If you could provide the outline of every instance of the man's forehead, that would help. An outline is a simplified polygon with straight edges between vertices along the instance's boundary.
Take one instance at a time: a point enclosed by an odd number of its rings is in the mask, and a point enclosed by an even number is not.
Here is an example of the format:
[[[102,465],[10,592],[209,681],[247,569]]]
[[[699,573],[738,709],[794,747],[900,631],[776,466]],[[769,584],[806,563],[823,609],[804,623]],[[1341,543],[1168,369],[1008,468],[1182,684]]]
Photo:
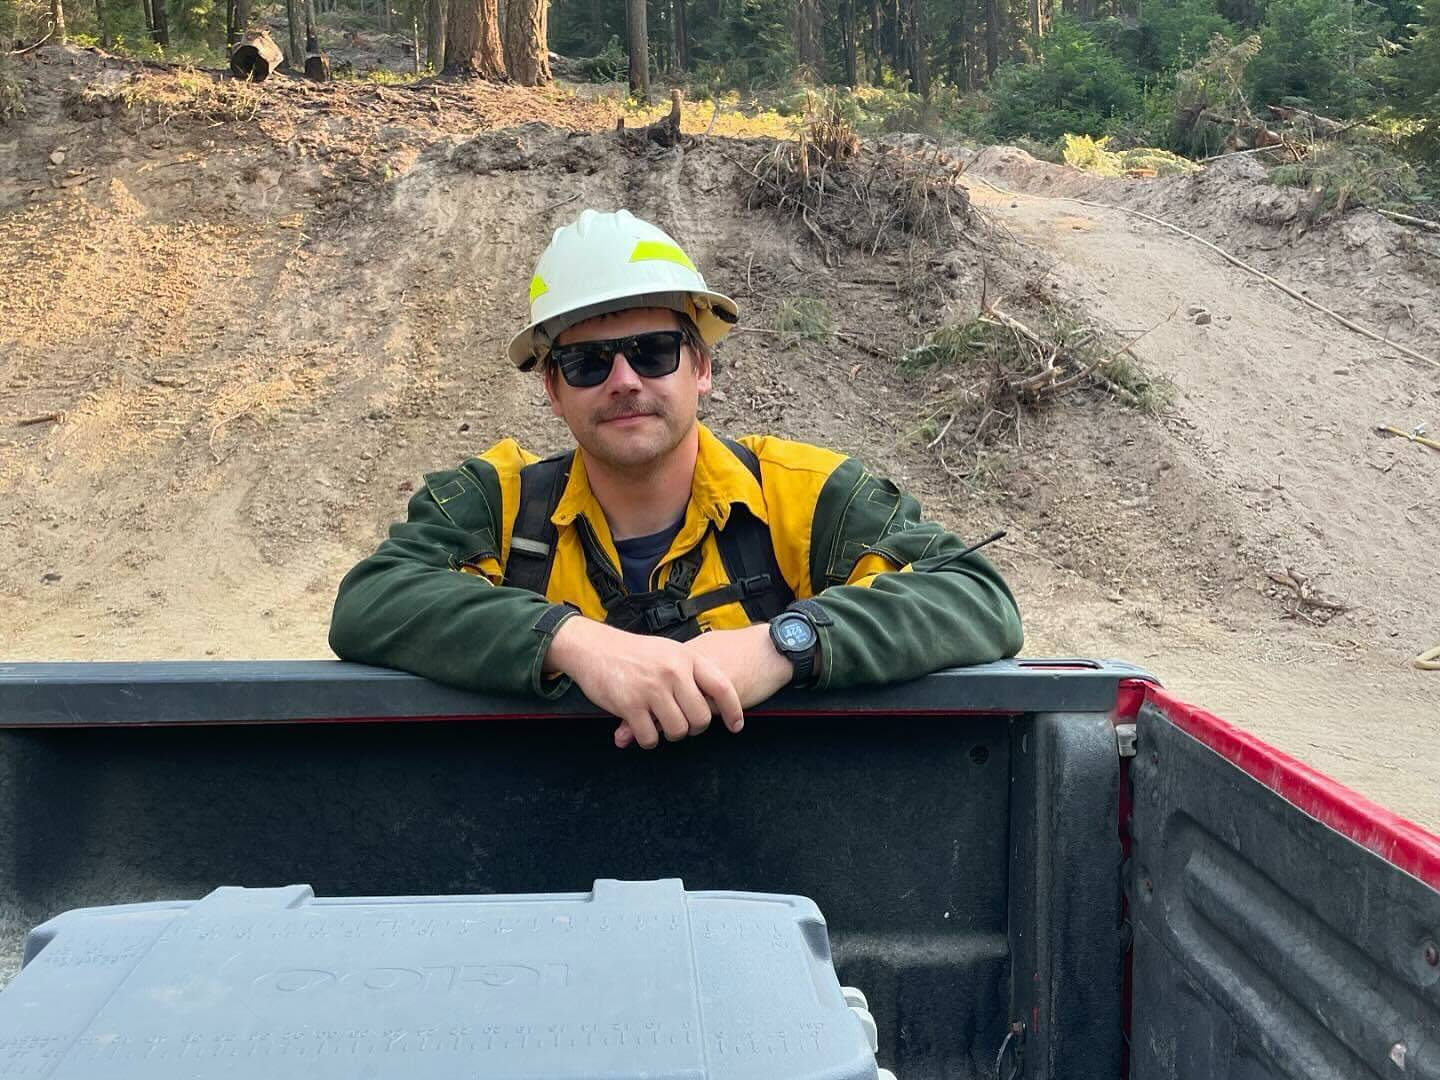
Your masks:
[[[556,344],[569,344],[581,341],[604,339],[648,330],[665,329],[681,329],[680,319],[675,311],[665,308],[630,308],[593,317],[566,329],[556,338]]]

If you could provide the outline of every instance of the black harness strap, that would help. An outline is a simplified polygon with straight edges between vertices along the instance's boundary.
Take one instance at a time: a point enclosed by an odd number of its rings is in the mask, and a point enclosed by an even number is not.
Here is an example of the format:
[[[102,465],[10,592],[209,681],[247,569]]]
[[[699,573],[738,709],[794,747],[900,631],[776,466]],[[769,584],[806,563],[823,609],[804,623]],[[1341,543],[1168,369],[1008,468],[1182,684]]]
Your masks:
[[[717,544],[730,584],[693,597],[689,595],[703,558],[703,542],[672,563],[664,588],[636,594],[628,593],[618,573],[611,567],[589,522],[582,517],[577,521],[588,577],[607,613],[606,623],[621,629],[685,640],[700,633],[697,615],[732,602],[740,602],[752,622],[769,621],[795,599],[778,567],[768,526],[742,506],[733,506],[727,526],[716,534]],[[568,482],[570,454],[561,454],[526,466],[520,473],[520,497],[503,583],[545,595],[559,532],[550,520]],[[741,443],[724,438],[725,444],[759,482],[761,466],[755,454]]]
[[[744,507],[732,506],[731,516],[726,528],[717,533],[717,543],[726,572],[734,585],[740,586],[742,595],[739,599],[752,623],[767,622],[786,608],[795,598],[778,565],[769,528]],[[759,484],[761,480],[760,462],[752,450],[735,440],[724,438],[723,442],[747,468]]]
[[[545,596],[559,532],[550,520],[566,486],[572,453],[561,453],[526,466],[520,472],[520,492],[518,509],[512,532],[503,580],[506,586],[521,588]]]

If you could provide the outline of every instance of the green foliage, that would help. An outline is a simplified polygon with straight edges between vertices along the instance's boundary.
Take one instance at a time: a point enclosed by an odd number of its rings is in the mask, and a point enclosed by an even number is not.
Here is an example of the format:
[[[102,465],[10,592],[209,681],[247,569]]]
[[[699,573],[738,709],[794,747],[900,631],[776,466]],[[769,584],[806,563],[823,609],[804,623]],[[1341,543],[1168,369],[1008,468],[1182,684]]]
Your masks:
[[[1440,0],[1425,0],[1418,27],[1407,48],[1397,60],[1399,113],[1416,121],[1407,135],[1407,144],[1422,158],[1440,166]]]
[[[982,131],[984,124],[983,101],[978,94],[965,94],[949,83],[936,80],[928,100],[905,89],[866,87],[836,90],[833,95],[836,110],[855,130],[867,134],[894,132],[914,132],[955,137],[974,135]],[[798,113],[804,111],[806,101],[816,93],[808,89],[788,105]]]
[[[1164,376],[1155,376],[1149,373],[1129,351],[1123,351],[1108,360],[1101,371],[1109,387],[1121,401],[1147,416],[1159,415],[1173,403],[1176,391],[1174,384]]]
[[[1269,0],[1261,30],[1262,50],[1248,69],[1248,83],[1253,100],[1264,105],[1295,98],[1326,114],[1344,116],[1364,115],[1378,97],[1374,79],[1377,54],[1382,36],[1382,23],[1377,6],[1363,0]]]
[[[1175,84],[1176,104],[1182,109],[1210,109],[1226,115],[1236,115],[1249,110],[1244,88],[1245,73],[1263,47],[1260,35],[1250,35],[1236,43],[1218,34],[1212,38],[1206,53],[1187,69],[1177,74]]]
[[[819,298],[799,297],[785,300],[774,318],[774,328],[779,331],[795,333],[808,340],[823,340],[829,337],[834,329],[834,315],[828,304]]]
[[[1142,18],[1135,20],[1111,17],[1094,24],[1092,31],[1097,39],[1138,73],[1152,75],[1170,72],[1192,63],[1202,55],[1215,35],[1232,36],[1235,28],[1219,11],[1214,0],[1168,0],[1168,2],[1144,5]]]
[[[1188,68],[1178,73],[1175,82],[1173,123],[1166,143],[1172,149],[1197,158],[1219,152],[1230,132],[1230,127],[1213,118],[1245,119],[1252,115],[1245,89],[1246,72],[1262,48],[1260,36],[1251,34],[1237,43],[1220,36],[1213,37],[1208,52]]]
[[[1161,79],[1143,89],[1139,105],[1126,114],[1116,117],[1105,126],[1113,147],[1117,149],[1170,146],[1175,114],[1175,88],[1173,79]]]
[[[1034,64],[1005,66],[997,75],[991,91],[992,108],[989,119],[992,130],[1002,138],[1026,133],[1041,139],[1057,139],[1065,133],[1101,134],[1113,119],[1134,109],[1141,99],[1134,82],[1122,63],[1102,46],[1086,28],[1070,18],[1057,19],[1051,33],[1034,43],[1038,58]]]
[[[1170,176],[1196,171],[1199,167],[1195,163],[1164,150],[1151,147],[1115,151],[1109,147],[1110,140],[1108,136],[1097,140],[1087,135],[1067,135],[1062,140],[1062,152],[1064,163],[1072,167],[1100,175],[1115,177],[1129,175]]]
[[[588,58],[583,66],[588,78],[603,82],[624,80],[628,77],[628,60],[627,55],[618,35],[612,34],[602,49],[592,57]]]
[[[1015,348],[1013,334],[994,323],[977,318],[966,323],[943,326],[936,330],[918,346],[907,351],[900,359],[900,369],[911,374],[960,365],[966,365],[1002,350]]]
[[[1311,151],[1301,162],[1278,166],[1270,172],[1270,181],[1278,185],[1303,187],[1320,194],[1315,216],[1344,212],[1345,208],[1360,205],[1385,208],[1403,208],[1411,205],[1423,192],[1421,178],[1415,168],[1392,150],[1380,145],[1329,142],[1313,144]]]
[[[1022,135],[1010,140],[1013,145],[1024,151],[1037,160],[1044,161],[1058,165],[1065,164],[1062,149],[1063,138],[1052,141],[1043,141]]]

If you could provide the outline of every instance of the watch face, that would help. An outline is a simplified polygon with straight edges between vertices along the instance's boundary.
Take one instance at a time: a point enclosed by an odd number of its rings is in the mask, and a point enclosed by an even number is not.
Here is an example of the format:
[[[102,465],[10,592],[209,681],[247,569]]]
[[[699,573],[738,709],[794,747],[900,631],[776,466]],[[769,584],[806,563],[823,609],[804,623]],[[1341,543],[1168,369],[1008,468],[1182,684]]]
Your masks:
[[[802,651],[811,647],[817,639],[814,630],[806,618],[798,616],[781,620],[776,628],[777,635],[784,647],[789,650]]]

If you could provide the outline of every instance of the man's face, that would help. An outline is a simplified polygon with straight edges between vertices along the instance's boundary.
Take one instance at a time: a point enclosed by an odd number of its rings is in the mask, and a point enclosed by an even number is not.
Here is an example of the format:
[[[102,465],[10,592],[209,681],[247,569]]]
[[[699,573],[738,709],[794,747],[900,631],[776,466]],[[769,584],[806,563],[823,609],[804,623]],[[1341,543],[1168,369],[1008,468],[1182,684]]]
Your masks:
[[[557,370],[547,372],[545,384],[554,414],[565,421],[580,447],[597,460],[617,468],[639,468],[660,459],[680,444],[696,424],[699,396],[711,390],[711,364],[683,344],[679,367],[671,375],[646,379],[633,372],[623,352],[617,354],[607,380],[596,387],[578,388],[569,386]],[[667,309],[637,308],[589,319],[562,332],[556,340],[557,345],[627,337],[658,330],[679,330],[679,315]]]

